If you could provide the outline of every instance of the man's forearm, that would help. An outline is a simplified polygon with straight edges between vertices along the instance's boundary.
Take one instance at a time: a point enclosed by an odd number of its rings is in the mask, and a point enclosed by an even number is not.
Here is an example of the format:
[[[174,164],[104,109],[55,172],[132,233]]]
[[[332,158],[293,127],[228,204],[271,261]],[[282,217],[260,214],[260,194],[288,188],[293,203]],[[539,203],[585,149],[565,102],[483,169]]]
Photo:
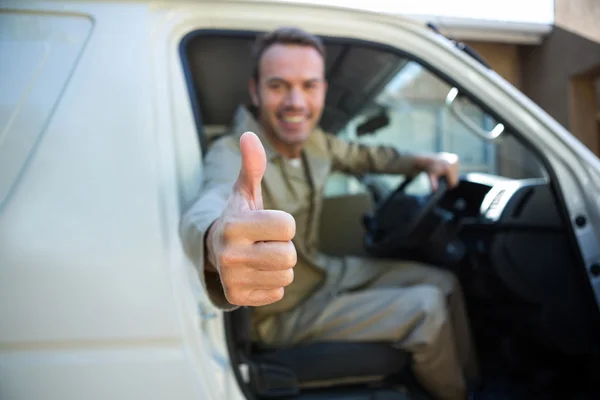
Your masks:
[[[355,175],[359,175],[367,173],[380,173],[391,174],[414,175],[421,171],[425,168],[427,156],[399,152],[395,147],[382,145],[378,146],[370,146],[354,142],[349,142],[339,138],[328,135],[326,138],[328,144],[327,146],[333,160],[332,169],[338,171]]]
[[[415,154],[410,156],[408,156],[412,158],[413,170],[417,173],[427,170],[430,163],[431,163],[432,155],[424,154]]]

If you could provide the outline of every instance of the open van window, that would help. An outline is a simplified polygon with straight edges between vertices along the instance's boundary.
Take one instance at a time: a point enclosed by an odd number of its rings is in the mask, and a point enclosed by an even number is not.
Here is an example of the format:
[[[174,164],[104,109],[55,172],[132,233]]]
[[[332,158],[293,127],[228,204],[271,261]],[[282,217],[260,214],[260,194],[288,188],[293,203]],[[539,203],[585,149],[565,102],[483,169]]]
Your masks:
[[[590,312],[595,309],[587,282],[582,276],[583,267],[571,240],[570,224],[549,171],[536,146],[524,140],[508,121],[500,120],[476,95],[459,88],[451,78],[400,49],[354,39],[323,37],[327,51],[326,76],[329,86],[320,126],[331,134],[369,145],[387,144],[401,151],[450,152],[460,155],[462,179],[458,188],[444,194],[434,209],[437,238],[411,244],[383,239],[401,225],[404,211],[431,195],[427,179],[419,175],[404,187],[405,177],[380,175],[354,176],[331,174],[325,189],[326,200],[322,211],[319,250],[334,256],[365,255],[395,257],[439,264],[458,273],[465,290],[485,373],[506,383],[509,394],[522,390],[516,374],[523,374],[533,381],[539,374],[550,373],[563,381],[582,379],[580,359],[596,349]],[[228,133],[237,106],[250,103],[247,86],[252,69],[250,53],[257,32],[204,30],[188,34],[180,46],[203,152],[215,138]],[[250,308],[225,313],[225,329],[234,372],[247,397],[304,394],[318,392],[320,374],[345,378],[357,367],[341,356],[318,368],[324,348],[306,347],[266,351],[249,339]],[[388,371],[375,361],[371,372],[385,376]],[[549,384],[543,389],[550,393],[556,388]],[[394,363],[406,363],[406,359],[396,358]],[[336,387],[346,387],[334,379]]]
[[[542,165],[513,132],[464,94],[460,95],[449,104],[448,99],[457,89],[416,61],[405,60],[395,74],[387,79],[383,87],[337,134],[347,139],[370,145],[391,145],[400,151],[437,152],[448,152],[457,154],[460,158],[461,174],[476,173],[500,176],[512,179],[545,178]],[[366,190],[355,178],[337,174],[329,181],[328,195],[334,195],[340,191],[350,193]],[[392,187],[398,185],[404,178],[400,176],[363,177],[372,184],[377,180]],[[420,179],[420,190],[428,190],[426,179]],[[369,121],[383,121],[369,129]]]

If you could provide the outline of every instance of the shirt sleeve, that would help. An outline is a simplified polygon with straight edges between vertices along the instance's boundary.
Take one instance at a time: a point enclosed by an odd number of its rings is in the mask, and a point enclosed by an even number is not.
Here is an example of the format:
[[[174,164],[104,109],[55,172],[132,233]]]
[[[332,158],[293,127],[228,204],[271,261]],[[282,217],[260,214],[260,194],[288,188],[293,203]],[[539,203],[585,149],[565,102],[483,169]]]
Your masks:
[[[233,311],[239,307],[227,301],[218,273],[205,271],[205,237],[211,225],[221,214],[232,191],[232,187],[238,175],[241,164],[241,156],[230,138],[225,137],[214,143],[206,154],[203,165],[203,180],[200,191],[196,199],[183,215],[180,224],[180,234],[184,250],[197,269],[205,291],[213,304],[218,308],[225,311]]]
[[[359,175],[367,173],[377,173],[394,174],[413,175],[420,171],[415,164],[415,157],[407,153],[402,153],[390,146],[370,146],[354,142],[347,141],[330,134],[325,134],[328,151],[332,160],[332,170],[342,172],[354,175]]]

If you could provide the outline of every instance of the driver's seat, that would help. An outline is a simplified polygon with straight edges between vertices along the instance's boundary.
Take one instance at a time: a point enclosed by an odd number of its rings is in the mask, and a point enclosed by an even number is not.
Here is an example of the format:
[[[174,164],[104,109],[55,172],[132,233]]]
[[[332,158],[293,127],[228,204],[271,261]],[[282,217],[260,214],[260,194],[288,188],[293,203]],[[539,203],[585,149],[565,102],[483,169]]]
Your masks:
[[[279,349],[264,349],[250,341],[252,307],[244,307],[224,314],[228,348],[236,377],[247,384],[259,398],[285,398],[298,395],[302,389],[383,382],[388,376],[406,372],[410,357],[408,353],[392,347],[387,343],[324,342],[301,345]],[[247,374],[242,374],[241,365],[247,366]]]

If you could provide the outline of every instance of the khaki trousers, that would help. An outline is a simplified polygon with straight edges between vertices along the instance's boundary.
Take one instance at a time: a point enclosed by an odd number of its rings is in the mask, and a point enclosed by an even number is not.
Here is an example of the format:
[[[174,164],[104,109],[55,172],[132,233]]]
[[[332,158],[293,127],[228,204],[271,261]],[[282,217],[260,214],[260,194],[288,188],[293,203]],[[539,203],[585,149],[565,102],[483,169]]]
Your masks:
[[[429,393],[439,399],[466,399],[466,379],[478,381],[478,367],[460,285],[453,274],[444,270],[412,262],[405,262],[352,258],[346,259],[345,277],[337,282],[329,282],[310,299],[292,311],[266,321],[260,329],[271,345],[282,346],[313,341],[387,341],[412,353],[412,369],[415,376]]]

